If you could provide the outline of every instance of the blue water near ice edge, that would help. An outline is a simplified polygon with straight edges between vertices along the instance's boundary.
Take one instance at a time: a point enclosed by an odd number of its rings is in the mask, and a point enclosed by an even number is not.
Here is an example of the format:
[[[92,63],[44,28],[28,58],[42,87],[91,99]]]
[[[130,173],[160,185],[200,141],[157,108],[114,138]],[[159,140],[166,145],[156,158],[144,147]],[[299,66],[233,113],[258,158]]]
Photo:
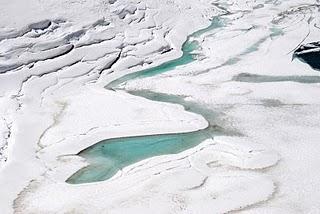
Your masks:
[[[109,178],[116,174],[119,170],[127,166],[147,158],[161,155],[178,153],[195,146],[207,138],[207,136],[200,132],[190,132],[192,133],[178,134],[173,134],[157,135],[136,137],[132,137],[112,139],[102,141],[87,149],[81,152],[80,156],[86,158],[90,165],[82,169],[77,172],[66,181],[69,183],[75,184],[101,181]]]
[[[214,18],[211,23],[208,27],[195,32],[195,33],[191,34],[184,43],[182,47],[182,52],[183,52],[182,56],[176,59],[163,63],[158,66],[143,70],[125,75],[124,76],[117,79],[112,82],[106,87],[111,88],[112,88],[117,86],[124,82],[137,78],[143,78],[152,76],[166,72],[174,69],[179,66],[188,64],[196,60],[195,55],[193,52],[199,48],[199,45],[197,41],[192,39],[192,38],[196,38],[209,31],[219,28],[223,26],[223,24],[220,18]]]
[[[86,159],[90,164],[86,167],[81,169],[71,176],[66,182],[73,184],[87,183],[101,181],[108,179],[115,175],[118,171],[127,166],[147,158],[161,155],[178,153],[195,146],[204,140],[208,138],[208,130],[203,130],[195,132],[175,134],[152,135],[148,136],[130,137],[112,139],[104,140],[80,152],[78,155]],[[110,83],[107,87],[112,88],[117,86],[122,83],[132,79],[152,76],[175,69],[177,66],[184,65],[196,60],[192,52],[198,48],[198,43],[190,38],[197,37],[207,32],[223,26],[219,18],[213,18],[211,25],[204,29],[198,31],[189,36],[182,48],[183,54],[180,58],[164,63],[158,66],[126,75]],[[159,97],[159,101],[166,102],[175,102],[171,100],[173,96],[155,96],[153,95],[153,100],[155,100]],[[192,109],[187,102],[179,101],[177,97],[174,97],[176,103],[180,103],[187,109]],[[134,94],[138,96],[140,94]]]

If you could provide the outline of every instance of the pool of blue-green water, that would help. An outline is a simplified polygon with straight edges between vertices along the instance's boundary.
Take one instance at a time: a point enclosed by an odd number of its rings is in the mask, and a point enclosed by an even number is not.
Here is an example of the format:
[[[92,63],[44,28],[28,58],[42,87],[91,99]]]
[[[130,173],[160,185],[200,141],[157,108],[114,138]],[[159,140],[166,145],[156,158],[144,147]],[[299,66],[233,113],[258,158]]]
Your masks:
[[[81,156],[85,158],[89,163],[90,165],[80,170],[67,180],[68,183],[75,184],[102,181],[114,176],[118,171],[127,166],[142,160],[155,156],[178,153],[195,146],[207,138],[205,134],[201,132],[190,132],[192,133],[170,134],[135,137],[120,138],[104,140],[81,152]]]
[[[89,165],[81,169],[71,176],[66,182],[73,184],[87,183],[101,181],[105,180],[112,177],[120,170],[127,166],[148,158],[161,155],[174,154],[184,151],[197,145],[209,137],[211,137],[213,132],[207,129],[199,131],[187,133],[183,133],[156,135],[133,137],[128,137],[104,140],[80,152],[79,155],[87,160]],[[183,54],[180,58],[167,62],[155,67],[126,75],[110,83],[107,87],[113,88],[124,82],[137,78],[142,78],[152,76],[175,69],[177,66],[184,65],[196,60],[193,53],[199,46],[196,41],[191,39],[199,36],[204,33],[223,26],[220,18],[214,18],[210,26],[194,33],[188,37],[182,48]],[[153,92],[152,96],[144,93],[140,95],[153,100],[164,102],[178,103],[184,106],[188,110],[198,113],[208,115],[214,117],[212,113],[187,102],[182,98],[171,96],[161,95]],[[133,94],[139,96],[140,92]]]

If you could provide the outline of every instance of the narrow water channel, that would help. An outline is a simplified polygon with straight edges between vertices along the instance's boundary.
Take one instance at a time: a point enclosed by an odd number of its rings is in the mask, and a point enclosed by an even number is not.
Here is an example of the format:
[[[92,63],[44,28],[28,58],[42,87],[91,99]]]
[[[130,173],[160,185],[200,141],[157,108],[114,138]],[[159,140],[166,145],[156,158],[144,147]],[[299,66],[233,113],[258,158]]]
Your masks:
[[[73,184],[87,183],[101,181],[108,179],[115,175],[118,171],[127,166],[147,158],[168,154],[175,154],[196,146],[207,138],[212,138],[214,135],[222,132],[217,125],[213,124],[214,119],[217,115],[214,111],[192,102],[185,101],[182,97],[146,91],[131,91],[130,93],[136,96],[144,97],[151,100],[165,102],[176,103],[184,106],[186,110],[203,115],[208,121],[210,125],[207,129],[194,132],[173,134],[166,134],[145,136],[133,137],[128,137],[104,140],[82,151],[78,154],[89,162],[88,166],[81,169],[71,176],[66,182]],[[182,48],[183,54],[180,58],[167,62],[155,67],[129,74],[122,77],[110,83],[105,87],[114,89],[122,83],[137,78],[149,77],[175,69],[178,66],[185,65],[197,59],[193,52],[199,48],[199,45],[195,39],[205,33],[219,28],[223,26],[222,21],[218,18],[214,18],[209,26],[190,35]]]
[[[161,155],[178,153],[193,147],[197,145],[206,139],[219,135],[239,135],[236,130],[225,130],[216,123],[222,122],[216,119],[220,116],[211,108],[201,104],[185,100],[183,97],[148,91],[126,91],[133,95],[143,97],[155,101],[174,103],[184,106],[185,110],[202,115],[209,123],[209,127],[203,130],[187,133],[167,134],[132,137],[128,137],[104,140],[82,151],[78,154],[89,162],[88,166],[81,169],[71,176],[66,182],[73,184],[87,183],[101,181],[111,178],[120,170],[127,166],[148,158]],[[183,53],[181,57],[164,63],[158,66],[126,75],[108,84],[106,88],[118,90],[121,84],[136,78],[143,78],[152,76],[172,70],[179,66],[185,65],[198,59],[197,58],[195,52],[199,47],[197,40],[202,34],[212,31],[219,30],[225,26],[224,20],[220,17],[215,17],[207,28],[202,29],[190,35],[182,47]],[[265,41],[267,37],[260,40],[238,57],[245,55],[254,51],[258,50],[259,45]],[[281,35],[281,30],[277,30],[271,29],[270,37]],[[235,62],[240,59],[235,58]]]
[[[106,86],[108,88],[114,88],[127,81],[138,78],[143,78],[152,76],[160,74],[174,69],[179,66],[188,64],[196,60],[196,54],[193,52],[198,49],[199,45],[196,39],[205,33],[223,27],[223,22],[221,18],[215,17],[207,28],[202,29],[193,33],[193,34],[189,35],[187,39],[182,46],[182,52],[183,52],[182,56],[176,59],[163,63],[158,66],[143,70],[125,75],[113,81]]]

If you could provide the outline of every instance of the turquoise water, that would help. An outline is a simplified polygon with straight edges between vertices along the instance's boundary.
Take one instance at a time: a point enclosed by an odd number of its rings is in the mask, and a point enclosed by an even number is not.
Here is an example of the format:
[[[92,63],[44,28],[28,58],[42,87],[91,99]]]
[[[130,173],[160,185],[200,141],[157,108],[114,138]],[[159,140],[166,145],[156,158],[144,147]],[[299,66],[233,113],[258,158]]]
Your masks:
[[[166,62],[158,66],[125,75],[122,77],[110,83],[107,87],[109,88],[113,88],[117,86],[126,81],[138,78],[143,78],[152,76],[166,72],[174,69],[179,66],[184,65],[185,65],[196,60],[195,56],[196,55],[192,53],[199,48],[199,45],[197,41],[193,40],[192,39],[192,38],[196,38],[200,36],[204,33],[218,28],[223,26],[222,21],[218,18],[214,18],[211,23],[207,28],[203,29],[200,30],[190,35],[184,43],[182,47],[183,55],[179,58]]]
[[[131,91],[127,92],[136,96],[141,96],[151,100],[179,104],[184,106],[186,110],[203,115],[211,125],[206,129],[194,132],[178,134],[157,135],[123,138],[111,139],[102,141],[80,152],[79,155],[87,160],[90,165],[78,171],[67,180],[68,183],[75,184],[102,181],[112,177],[114,175],[122,168],[137,162],[141,160],[155,156],[167,154],[175,154],[195,146],[204,140],[219,135],[232,132],[229,130],[224,130],[215,124],[219,115],[211,109],[197,103],[185,100],[183,97],[148,91]]]
[[[82,169],[77,172],[67,180],[68,183],[75,184],[93,182],[102,181],[110,178],[123,168],[137,162],[151,157],[168,154],[176,154],[197,145],[208,137],[204,132],[190,132],[192,133],[176,134],[154,135],[150,136],[132,137],[112,139],[104,140],[85,150],[80,153],[81,157],[85,158],[89,162],[89,166]]]
[[[81,169],[69,178],[67,182],[73,184],[87,183],[101,181],[111,178],[120,170],[127,166],[148,158],[161,155],[171,154],[175,154],[191,148],[197,145],[206,139],[219,135],[242,135],[236,130],[230,129],[226,130],[219,125],[223,124],[223,120],[219,120],[219,115],[210,107],[190,101],[186,101],[183,97],[148,91],[127,91],[128,93],[156,101],[174,103],[182,105],[188,111],[202,115],[210,123],[207,129],[189,133],[175,134],[169,134],[145,136],[120,138],[104,140],[82,151],[78,154],[89,162],[89,166]],[[223,27],[222,21],[219,17],[212,20],[211,25],[190,35],[182,48],[183,54],[180,58],[169,61],[158,66],[126,75],[110,83],[107,87],[114,88],[127,81],[137,78],[149,77],[172,70],[179,66],[187,64],[196,60],[194,52],[199,48],[199,44],[192,38],[196,38],[207,32],[218,28]],[[238,56],[231,58],[225,65],[237,63],[242,56],[258,50],[259,46],[269,37],[265,37],[254,44]],[[266,77],[249,76],[243,75],[238,77],[237,81],[267,81]],[[281,31],[275,28],[271,30],[270,38],[281,35]]]
[[[216,126],[211,124],[207,129],[195,132],[176,134],[169,134],[133,137],[110,139],[102,141],[82,151],[78,154],[89,162],[89,166],[81,169],[71,176],[66,182],[73,184],[87,183],[101,181],[110,178],[123,168],[137,162],[151,157],[168,154],[175,154],[196,146],[204,140],[211,137],[214,133],[219,132]],[[190,38],[198,37],[205,32],[207,32],[223,26],[220,18],[214,18],[210,26],[194,33],[188,37],[182,48],[183,54],[180,58],[167,62],[155,67],[126,75],[110,83],[107,87],[113,88],[124,82],[137,78],[142,78],[152,76],[175,69],[177,66],[184,65],[196,60],[192,52],[199,47],[198,43]],[[152,100],[166,102],[177,103],[183,105],[187,110],[204,115],[209,121],[213,121],[216,116],[214,112],[193,103],[184,101],[181,97],[151,92],[141,92],[129,92],[137,96],[142,96]]]

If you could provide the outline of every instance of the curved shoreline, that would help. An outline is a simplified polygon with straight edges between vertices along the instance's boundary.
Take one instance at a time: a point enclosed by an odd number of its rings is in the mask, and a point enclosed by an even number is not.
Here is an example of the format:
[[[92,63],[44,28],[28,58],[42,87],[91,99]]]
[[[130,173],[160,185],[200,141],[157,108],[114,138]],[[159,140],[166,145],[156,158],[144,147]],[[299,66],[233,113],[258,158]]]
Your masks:
[[[192,52],[199,48],[198,43],[194,40],[190,40],[194,36],[199,37],[203,34],[210,31],[223,26],[219,16],[217,16],[212,19],[211,23],[208,27],[199,30],[195,32],[188,36],[181,49],[183,53],[181,57],[165,62],[157,66],[135,72],[127,74],[107,84],[106,88],[113,90],[118,86],[127,81],[137,78],[142,78],[157,75],[174,69],[178,66],[185,65],[193,61],[197,60]],[[96,168],[90,164],[89,165],[79,170],[66,180],[67,183],[76,184],[86,182],[102,181],[101,178],[95,179],[95,177],[93,181],[89,180],[84,180],[83,182],[82,176],[90,173],[90,165],[94,169]],[[122,137],[124,138],[108,139],[98,142],[93,145],[82,150],[77,155],[81,156],[85,158],[91,158],[84,154],[86,154],[97,147],[102,144],[108,144],[109,141],[114,141],[131,140],[130,137]],[[158,135],[151,135],[135,136],[131,137],[132,138],[151,138],[157,136],[169,136],[173,134],[162,133]],[[212,134],[207,132],[207,128],[199,131],[193,132],[186,132],[183,134],[190,134],[192,135],[197,134],[202,135],[202,131],[204,135],[210,135],[212,138]],[[176,102],[176,104],[182,105],[186,110],[190,108],[181,103]],[[107,177],[103,180],[111,178],[107,172]],[[197,145],[204,140],[198,140],[200,141],[194,145]],[[129,165],[133,164],[137,161],[129,163]],[[133,96],[139,96],[137,93]],[[154,101],[158,101],[160,100],[152,99]],[[166,102],[164,99],[160,102]],[[189,110],[188,110],[190,113],[195,113]],[[177,135],[182,134],[180,133],[176,133]],[[92,161],[88,160],[89,162],[94,163]],[[94,155],[91,157],[95,159]],[[95,173],[101,173],[100,171]],[[113,176],[116,173],[112,173]],[[149,98],[143,97],[147,99]],[[189,147],[185,148],[188,149]],[[134,153],[134,151],[131,152]]]

